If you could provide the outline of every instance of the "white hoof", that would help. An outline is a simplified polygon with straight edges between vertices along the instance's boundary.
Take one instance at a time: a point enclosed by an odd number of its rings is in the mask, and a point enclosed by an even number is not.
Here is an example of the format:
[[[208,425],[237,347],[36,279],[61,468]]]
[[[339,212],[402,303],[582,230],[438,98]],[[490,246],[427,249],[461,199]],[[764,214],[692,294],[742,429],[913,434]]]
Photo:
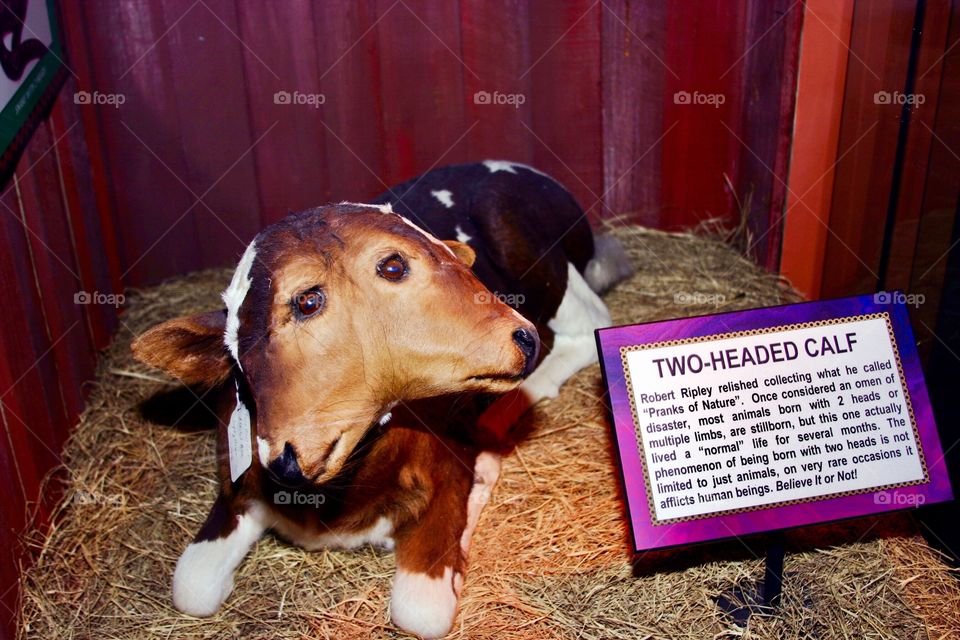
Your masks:
[[[263,519],[259,509],[254,507],[250,512],[237,517],[237,527],[228,535],[221,538],[190,544],[178,560],[173,579],[173,603],[180,612],[199,617],[207,617],[216,613],[233,589],[233,573],[249,550],[264,533]]]
[[[188,546],[178,561],[173,580],[173,605],[181,612],[198,617],[206,617],[214,615],[232,591],[233,587],[232,570],[225,576],[214,563],[218,562],[215,553],[210,553],[210,542],[200,542]]]
[[[391,602],[391,619],[397,627],[426,639],[440,638],[447,634],[451,628],[456,614],[458,600],[455,589],[452,567],[446,567],[442,576],[433,578],[423,573],[411,572],[398,569],[394,578]]]

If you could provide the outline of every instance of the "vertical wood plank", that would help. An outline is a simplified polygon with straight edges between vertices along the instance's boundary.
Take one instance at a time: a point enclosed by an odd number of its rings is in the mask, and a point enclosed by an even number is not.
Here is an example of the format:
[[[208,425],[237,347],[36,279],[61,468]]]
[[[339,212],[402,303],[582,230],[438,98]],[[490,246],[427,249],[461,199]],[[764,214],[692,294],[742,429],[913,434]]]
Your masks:
[[[926,193],[929,178],[936,180],[938,174],[931,175],[932,160],[944,160],[942,147],[935,157],[931,157],[934,145],[942,145],[932,137],[938,121],[945,123],[943,111],[949,111],[955,104],[951,99],[941,100],[941,88],[943,83],[948,91],[957,81],[945,73],[949,45],[948,39],[951,16],[950,4],[946,2],[927,2],[917,65],[915,93],[923,97],[923,103],[911,111],[907,143],[904,152],[905,156],[893,230],[888,269],[882,286],[889,290],[910,288],[919,231],[925,208]],[[943,207],[945,203],[941,199],[934,208]],[[934,200],[939,199],[934,188],[931,194]],[[942,238],[950,237],[948,232]]]
[[[19,570],[21,562],[21,551],[18,536],[24,525],[22,518],[17,518],[16,514],[23,514],[26,510],[26,505],[23,499],[23,488],[20,483],[16,460],[7,439],[7,427],[0,423],[0,481],[6,489],[0,496],[0,610],[0,638],[12,640],[15,636],[15,623],[19,600]]]
[[[853,54],[849,58],[838,152],[842,157],[836,165],[830,220],[830,233],[826,240],[824,272],[830,276],[823,280],[820,295],[825,298],[876,291],[885,223],[890,201],[894,163],[900,126],[901,106],[879,102],[875,97],[880,91],[892,95],[905,89],[912,31],[916,6],[891,0],[878,0],[871,3],[855,3],[850,46]]]
[[[734,219],[735,201],[724,181],[725,174],[736,184],[740,154],[743,147],[743,132],[740,126],[741,89],[735,67],[744,47],[743,31],[745,0],[730,2],[718,0],[674,0],[668,3],[666,54],[664,60],[667,66],[664,122],[678,124],[663,141],[663,185],[661,193],[663,212],[661,226],[674,229],[687,228],[706,218]]]
[[[397,184],[433,167],[465,160],[467,146],[464,138],[468,132],[463,113],[463,73],[474,73],[464,66],[460,55],[459,12],[457,3],[408,2],[397,4],[392,0],[378,0],[377,9],[380,14],[386,13],[376,27],[379,44],[380,88],[383,129],[384,182],[389,185]]]
[[[843,105],[843,89],[846,82],[849,39],[853,12],[853,0],[807,0],[806,11],[816,11],[817,18],[805,16],[801,43],[802,59],[799,69],[797,103],[789,172],[787,181],[790,188],[786,202],[780,271],[806,298],[816,298],[821,290],[823,265],[831,214],[830,207]]]
[[[934,337],[933,330],[939,331],[938,313],[945,317],[955,314],[958,300],[949,298],[950,286],[950,251],[956,252],[957,230],[960,218],[960,159],[956,156],[960,145],[960,3],[954,1],[947,16],[939,13],[940,6],[931,18],[948,24],[949,41],[943,43],[940,63],[943,68],[930,71],[934,78],[924,78],[921,86],[926,90],[926,82],[938,84],[937,100],[919,108],[936,105],[932,126],[934,138],[923,171],[926,176],[922,202],[917,223],[916,248],[912,256],[910,278],[905,290],[922,298],[923,302],[910,311],[922,356],[928,355],[936,342],[942,357],[950,357],[942,349],[954,343],[949,335]],[[930,37],[936,38],[939,32],[931,27]],[[921,64],[918,68],[921,74],[930,67]],[[935,39],[930,48],[939,48]],[[915,179],[906,173],[905,180]],[[908,210],[903,212],[906,217],[912,214]]]
[[[259,201],[253,147],[255,140],[250,130],[244,72],[245,58],[259,55],[240,39],[236,8],[232,0],[207,0],[199,5],[193,0],[169,0],[162,4],[165,24],[172,27],[160,44],[169,54],[169,67],[175,110],[168,118],[178,129],[182,172],[169,163],[189,187],[188,201],[203,200],[192,208],[201,268],[234,264],[245,246],[260,228]],[[258,137],[274,135],[269,128],[258,133]],[[173,158],[178,152],[170,149]]]
[[[665,78],[670,72],[663,64],[666,14],[665,4],[656,2],[633,2],[629,0],[613,0],[606,3],[602,13],[603,97],[603,158],[604,190],[609,208],[625,220],[649,226],[657,226],[661,219],[660,198],[662,151],[661,137],[667,135],[671,123],[664,122],[664,109],[660,96],[664,95]]]
[[[601,8],[599,3],[582,0],[565,0],[561,2],[538,1],[530,3],[529,26],[533,63],[527,74],[531,80],[534,145],[534,164],[566,185],[594,221],[603,216],[605,203],[596,201],[601,198],[603,185],[602,122],[600,74],[601,57],[600,36]]]
[[[92,110],[99,122],[109,169],[108,183],[114,194],[119,225],[119,247],[125,285],[140,285],[200,267],[201,255],[192,197],[177,177],[188,175],[179,136],[182,125],[178,116],[176,80],[172,74],[170,35],[165,33],[171,26],[160,4],[146,0],[137,0],[129,3],[85,3],[83,7],[93,73],[89,90],[125,96],[122,107],[82,105],[81,110]],[[206,10],[197,3],[187,15],[176,16],[181,24]],[[118,32],[126,34],[123,38],[115,37]]]
[[[246,80],[246,94],[252,125],[251,135],[256,138],[269,131],[253,151],[256,162],[256,181],[259,185],[262,226],[277,221],[288,213],[329,202],[332,195],[327,167],[325,131],[321,122],[327,105],[316,98],[315,103],[293,103],[296,96],[323,96],[323,102],[327,99],[320,87],[317,56],[318,39],[314,30],[314,11],[323,11],[324,17],[341,3],[312,4],[308,2],[287,3],[283,12],[273,6],[259,2],[240,2],[238,6],[240,34],[248,48],[244,50],[244,72]]]
[[[323,150],[325,154],[332,201],[365,201],[385,190],[387,156],[391,152],[384,143],[381,83],[379,24],[391,20],[394,11],[404,11],[403,7],[391,5],[379,10],[374,0],[360,0],[356,2],[333,2],[313,6],[320,88],[326,99],[322,110]]]
[[[122,293],[122,289],[114,286],[114,278],[119,279],[119,270],[113,271],[114,263],[109,254],[116,255],[115,246],[108,249],[103,237],[109,232],[101,227],[102,216],[98,215],[97,200],[93,193],[93,180],[90,170],[89,155],[83,142],[82,125],[70,101],[62,94],[51,113],[51,133],[57,141],[55,150],[63,200],[71,235],[72,245],[82,292]],[[117,323],[117,309],[104,305],[89,305],[84,308],[86,323],[94,350],[107,347]],[[73,96],[69,88],[73,84],[68,80],[67,95]]]
[[[527,2],[516,0],[487,1],[483,0],[460,0],[460,28],[462,57],[464,62],[476,75],[464,69],[462,75],[464,86],[464,106],[467,127],[475,123],[467,138],[467,156],[470,160],[501,159],[532,163],[534,142],[531,133],[533,100],[530,76],[524,75],[532,63],[528,28],[530,7]],[[513,103],[493,104],[494,94],[513,96]]]
[[[84,306],[89,303],[77,304],[76,293],[82,290],[67,221],[67,215],[62,206],[57,158],[49,125],[45,122],[37,129],[28,145],[14,178],[28,254],[20,257],[24,268],[32,269],[42,324],[32,329],[42,335],[51,352],[48,357],[55,363],[55,380],[61,391],[66,410],[66,421],[56,425],[59,437],[55,444],[56,451],[67,435],[67,428],[79,414],[84,404],[80,385],[92,375],[95,353],[85,329]]]
[[[28,502],[35,500],[40,488],[40,473],[31,454],[33,444],[29,440],[22,424],[7,417],[9,403],[16,405],[18,398],[9,398],[0,403],[0,480],[5,488],[0,497],[0,605],[3,609],[3,614],[0,618],[0,637],[14,639],[16,614],[19,603],[19,570],[23,560],[23,551],[20,536],[25,527]],[[0,371],[0,384],[8,385],[12,382],[7,371]],[[41,512],[37,517],[42,521],[46,520],[48,514]]]
[[[55,122],[61,113],[65,117],[59,128],[68,134],[64,143],[70,150],[68,162],[64,153],[64,164],[72,167],[78,179],[75,192],[80,198],[85,212],[94,211],[96,215],[83,215],[89,236],[102,238],[102,268],[98,269],[98,281],[105,291],[118,292],[122,290],[119,244],[117,237],[118,223],[113,189],[109,189],[107,161],[100,121],[95,110],[90,108],[79,109],[74,97],[81,87],[89,91],[93,83],[93,68],[90,52],[92,48],[86,27],[82,6],[74,3],[64,3],[59,8],[66,28],[62,28],[68,62],[76,77],[69,76],[57,102],[60,109],[54,111]],[[109,280],[103,283],[104,276]]]
[[[8,249],[0,254],[0,295],[5,303],[0,306],[0,316],[7,338],[3,342],[3,365],[0,369],[0,398],[5,408],[5,417],[16,446],[15,454],[25,467],[27,459],[32,461],[32,471],[28,473],[22,465],[21,470],[29,499],[35,499],[40,476],[59,462],[59,445],[66,433],[67,419],[57,371],[50,353],[52,345],[46,334],[45,321],[36,286],[36,275],[30,262],[26,236],[22,221],[16,213],[20,206],[13,191],[8,191],[0,199],[0,241]],[[71,287],[60,294],[72,296]]]
[[[800,32],[803,16],[801,4],[790,0],[777,0],[763,3],[747,2],[742,58],[728,73],[737,75],[741,84],[742,103],[739,130],[745,145],[741,148],[735,185],[747,219],[753,257],[762,265],[775,272],[779,266],[790,143],[794,119]]]

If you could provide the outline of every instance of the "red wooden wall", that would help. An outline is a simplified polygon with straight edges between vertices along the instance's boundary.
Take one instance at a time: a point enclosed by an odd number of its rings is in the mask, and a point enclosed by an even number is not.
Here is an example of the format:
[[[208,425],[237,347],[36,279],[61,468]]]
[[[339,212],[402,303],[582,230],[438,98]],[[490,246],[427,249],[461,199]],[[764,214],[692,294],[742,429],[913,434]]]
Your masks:
[[[11,618],[17,606],[16,567],[24,559],[17,539],[34,504],[39,522],[45,521],[43,479],[58,463],[62,445],[83,406],[83,382],[93,374],[96,350],[104,346],[120,321],[113,306],[74,303],[77,292],[110,294],[203,267],[232,264],[257,230],[288,212],[331,201],[368,199],[393,184],[441,164],[501,157],[537,165],[566,184],[594,221],[633,222],[676,230],[715,216],[734,226],[739,220],[738,199],[744,203],[758,261],[776,269],[802,7],[792,0],[471,0],[449,1],[365,0],[255,2],[251,0],[131,0],[124,2],[59,2],[70,78],[0,195],[0,316],[5,330],[0,338],[0,479],[8,489],[0,495],[0,613]],[[722,96],[722,104],[681,104],[674,96],[681,94]],[[276,96],[323,95],[322,104],[289,104]],[[510,104],[483,104],[485,94],[516,96]],[[74,104],[78,90],[95,96],[90,104]],[[13,632],[11,623],[0,626],[0,638]]]
[[[71,77],[46,120],[38,128],[17,165],[12,179],[0,189],[0,321],[4,329],[0,341],[0,421],[4,430],[0,442],[0,578],[0,622],[0,637],[12,637],[12,620],[17,607],[18,566],[25,560],[19,535],[30,517],[42,525],[46,522],[49,507],[56,496],[56,480],[47,476],[58,465],[62,446],[83,407],[83,383],[93,376],[97,349],[105,347],[117,324],[115,307],[101,304],[77,304],[76,293],[118,293],[116,276],[107,260],[109,235],[104,233],[96,204],[94,167],[87,153],[81,116],[72,98],[76,85]]]
[[[607,0],[429,2],[386,0],[269,3],[235,0],[142,0],[120,3],[63,4],[81,86],[89,91],[123,96],[123,105],[90,108],[102,143],[104,168],[110,185],[123,282],[140,285],[195,268],[230,263],[257,229],[291,211],[333,200],[363,200],[436,165],[495,157],[531,163],[554,175],[571,189],[593,219],[628,220],[665,228],[684,228],[710,216],[736,223],[739,213],[725,174],[742,200],[751,195],[750,221],[762,262],[775,269],[779,250],[779,212],[795,82],[796,56],[802,5],[788,0]],[[721,106],[675,103],[676,92],[722,95]],[[276,92],[323,96],[322,104],[276,104]],[[477,93],[520,95],[516,104],[478,104]]]
[[[808,68],[816,91],[805,85],[807,73],[801,74],[793,168],[790,178],[794,201],[789,206],[782,270],[810,299],[901,289],[917,301],[910,313],[922,355],[943,338],[934,334],[941,301],[951,239],[960,200],[960,119],[960,0],[931,0],[921,3],[892,0],[806,0],[809,28],[804,30],[805,48],[834,51],[835,65],[815,64]],[[913,104],[905,106],[893,97],[911,95]],[[821,90],[830,83],[838,84],[831,90]],[[809,38],[819,30],[819,42]]]

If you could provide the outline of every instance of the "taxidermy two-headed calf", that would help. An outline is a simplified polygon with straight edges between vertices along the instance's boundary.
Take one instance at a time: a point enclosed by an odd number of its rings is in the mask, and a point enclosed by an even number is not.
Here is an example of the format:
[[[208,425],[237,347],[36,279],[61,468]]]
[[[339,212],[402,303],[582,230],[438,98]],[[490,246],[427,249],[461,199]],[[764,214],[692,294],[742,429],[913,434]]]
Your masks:
[[[226,309],[164,322],[143,334],[132,344],[135,357],[188,383],[217,389],[219,492],[208,517],[177,563],[173,584],[173,602],[181,611],[202,617],[214,614],[232,591],[234,570],[266,530],[308,549],[376,545],[395,550],[397,563],[390,608],[396,626],[424,637],[441,637],[453,626],[472,534],[500,472],[500,455],[487,449],[531,403],[556,394],[562,382],[597,359],[592,331],[611,322],[598,293],[629,273],[624,251],[610,237],[594,237],[579,205],[557,182],[527,166],[500,161],[440,168],[393,189],[370,204],[341,203],[294,214],[260,232],[247,248],[223,297]]]

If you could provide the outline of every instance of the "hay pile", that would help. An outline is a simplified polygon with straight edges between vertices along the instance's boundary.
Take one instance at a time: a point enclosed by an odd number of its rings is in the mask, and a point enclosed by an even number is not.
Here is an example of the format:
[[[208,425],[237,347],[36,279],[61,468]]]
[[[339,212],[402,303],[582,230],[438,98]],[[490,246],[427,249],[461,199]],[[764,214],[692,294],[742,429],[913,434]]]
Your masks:
[[[925,544],[907,515],[864,520],[841,526],[812,528],[789,535],[783,614],[776,618],[755,618],[742,630],[721,616],[712,601],[719,593],[762,576],[762,561],[741,541],[678,551],[642,561],[640,578],[634,575],[607,420],[602,407],[599,369],[594,365],[567,383],[558,399],[540,405],[527,418],[533,433],[505,462],[499,486],[475,536],[461,610],[452,638],[485,638],[942,638],[960,628],[960,588],[942,560]],[[170,604],[170,581],[176,559],[203,521],[215,493],[212,432],[158,426],[141,418],[137,404],[158,392],[171,389],[169,382],[133,362],[127,349],[132,336],[164,318],[213,308],[229,274],[221,271],[195,274],[132,296],[121,332],[103,360],[87,411],[64,453],[69,482],[54,528],[44,538],[34,532],[28,539],[38,558],[24,576],[21,638],[335,638],[400,637],[389,624],[387,610],[393,557],[376,551],[307,553],[269,538],[262,540],[238,571],[235,591],[220,614],[209,620],[192,619],[176,612]],[[636,275],[606,298],[617,324],[768,305],[792,299],[786,287],[719,242],[702,237],[626,228],[618,230],[639,268]]]

